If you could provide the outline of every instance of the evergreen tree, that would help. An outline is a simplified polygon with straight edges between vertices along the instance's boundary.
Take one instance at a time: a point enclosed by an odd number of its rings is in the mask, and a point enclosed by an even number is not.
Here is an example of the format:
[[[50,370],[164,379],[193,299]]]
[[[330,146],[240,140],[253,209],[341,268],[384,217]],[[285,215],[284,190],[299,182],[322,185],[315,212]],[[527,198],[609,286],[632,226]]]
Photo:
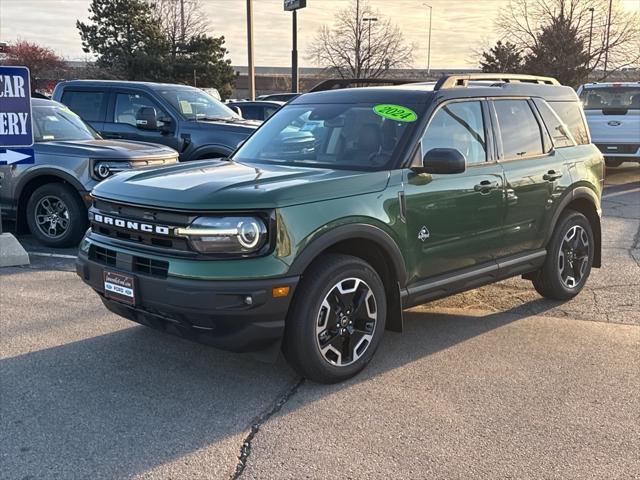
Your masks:
[[[509,42],[503,43],[499,41],[488,51],[482,51],[482,58],[479,63],[483,72],[496,73],[517,73],[521,72],[523,64],[522,56],[519,49],[513,44]]]

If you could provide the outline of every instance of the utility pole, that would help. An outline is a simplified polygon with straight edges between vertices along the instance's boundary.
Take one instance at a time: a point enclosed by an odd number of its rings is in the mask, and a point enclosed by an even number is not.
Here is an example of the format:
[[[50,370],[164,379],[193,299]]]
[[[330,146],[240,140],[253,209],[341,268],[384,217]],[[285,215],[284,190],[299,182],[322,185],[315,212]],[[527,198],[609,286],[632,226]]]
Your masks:
[[[361,73],[360,64],[360,46],[361,48],[360,39],[360,30],[361,32],[360,25],[361,25],[360,18],[360,0],[356,0],[356,36],[355,43],[356,41],[355,50],[356,55],[355,64],[355,77],[359,78]]]
[[[427,75],[430,75],[430,62],[431,50],[431,46],[432,18],[432,11],[433,7],[432,6],[425,3],[423,3],[423,6],[425,6],[429,8],[429,19],[428,38],[427,71]]]
[[[612,8],[612,4],[613,0],[610,0],[609,5],[607,25],[606,36],[605,58],[604,61],[604,77],[606,80],[608,68],[608,58],[609,50],[610,30],[611,24]]]
[[[184,0],[180,0],[180,4],[181,22],[181,41],[184,46],[185,40],[185,17],[184,4]]]
[[[293,10],[292,13],[292,76],[291,89],[292,93],[298,93],[299,87],[299,73],[298,62],[297,39],[297,10]]]
[[[252,0],[246,0],[247,31],[248,51],[248,69],[247,73],[248,81],[249,98],[251,101],[255,100],[255,71],[254,62],[253,39],[253,17]]]

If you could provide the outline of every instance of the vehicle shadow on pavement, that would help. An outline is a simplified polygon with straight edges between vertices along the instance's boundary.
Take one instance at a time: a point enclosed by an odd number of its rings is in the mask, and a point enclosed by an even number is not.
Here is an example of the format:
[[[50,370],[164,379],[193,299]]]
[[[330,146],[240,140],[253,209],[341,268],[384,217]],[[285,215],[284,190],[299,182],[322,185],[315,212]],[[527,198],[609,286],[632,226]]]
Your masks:
[[[234,468],[248,425],[298,380],[281,359],[275,364],[260,363],[246,356],[226,353],[137,326],[100,336],[1,360],[0,373],[2,396],[2,457],[0,477],[8,479],[41,478],[125,478],[138,475],[207,448],[211,462],[202,466],[203,475],[213,478],[228,476]],[[370,379],[527,316],[502,312],[481,317],[415,312],[406,312],[404,334],[386,333],[382,344],[370,366],[352,381],[330,386],[308,384],[314,392],[309,401],[320,400],[333,392]],[[544,300],[537,300],[536,310],[555,304]]]

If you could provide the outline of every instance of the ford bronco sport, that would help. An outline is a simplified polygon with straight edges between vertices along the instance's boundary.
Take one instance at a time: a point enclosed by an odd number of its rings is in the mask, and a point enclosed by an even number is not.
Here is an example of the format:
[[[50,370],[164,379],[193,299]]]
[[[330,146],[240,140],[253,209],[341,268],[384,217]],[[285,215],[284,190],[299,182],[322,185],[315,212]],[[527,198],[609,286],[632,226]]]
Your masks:
[[[236,352],[280,346],[289,362],[304,376],[319,382],[337,382],[355,375],[371,360],[385,329],[401,331],[403,309],[520,274],[544,297],[566,301],[582,291],[592,267],[600,267],[600,201],[603,183],[603,156],[591,142],[576,92],[546,77],[484,75],[443,77],[438,83],[328,91],[306,94],[290,102],[267,121],[226,161],[204,161],[141,173],[125,172],[97,186],[90,214],[91,227],[81,244],[77,265],[78,275],[98,293],[108,309],[130,320]]]

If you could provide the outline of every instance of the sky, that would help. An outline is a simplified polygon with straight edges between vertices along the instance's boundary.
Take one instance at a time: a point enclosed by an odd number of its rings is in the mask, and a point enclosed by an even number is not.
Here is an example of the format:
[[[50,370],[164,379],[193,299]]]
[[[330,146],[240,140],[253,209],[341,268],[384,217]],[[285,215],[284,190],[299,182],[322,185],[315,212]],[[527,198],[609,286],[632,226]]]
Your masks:
[[[407,41],[416,45],[413,66],[417,68],[427,68],[428,13],[427,3],[433,7],[431,55],[431,69],[475,66],[477,61],[475,51],[492,44],[499,38],[494,29],[494,20],[499,11],[509,0],[368,0],[372,7],[379,12],[379,18],[388,18],[400,27]],[[0,0],[0,41],[28,40],[47,46],[68,60],[82,60],[88,57],[83,52],[75,24],[77,19],[83,21],[87,19],[90,0]],[[283,11],[283,0],[254,0],[254,25],[255,61],[257,66],[289,66],[291,57],[291,13]],[[208,34],[216,36],[224,35],[233,65],[247,65],[245,0],[200,0],[210,28]],[[298,12],[300,66],[316,66],[308,57],[308,49],[321,25],[330,25],[337,11],[348,5],[350,0],[307,0],[308,7]],[[623,0],[624,7],[640,13],[640,0]]]

